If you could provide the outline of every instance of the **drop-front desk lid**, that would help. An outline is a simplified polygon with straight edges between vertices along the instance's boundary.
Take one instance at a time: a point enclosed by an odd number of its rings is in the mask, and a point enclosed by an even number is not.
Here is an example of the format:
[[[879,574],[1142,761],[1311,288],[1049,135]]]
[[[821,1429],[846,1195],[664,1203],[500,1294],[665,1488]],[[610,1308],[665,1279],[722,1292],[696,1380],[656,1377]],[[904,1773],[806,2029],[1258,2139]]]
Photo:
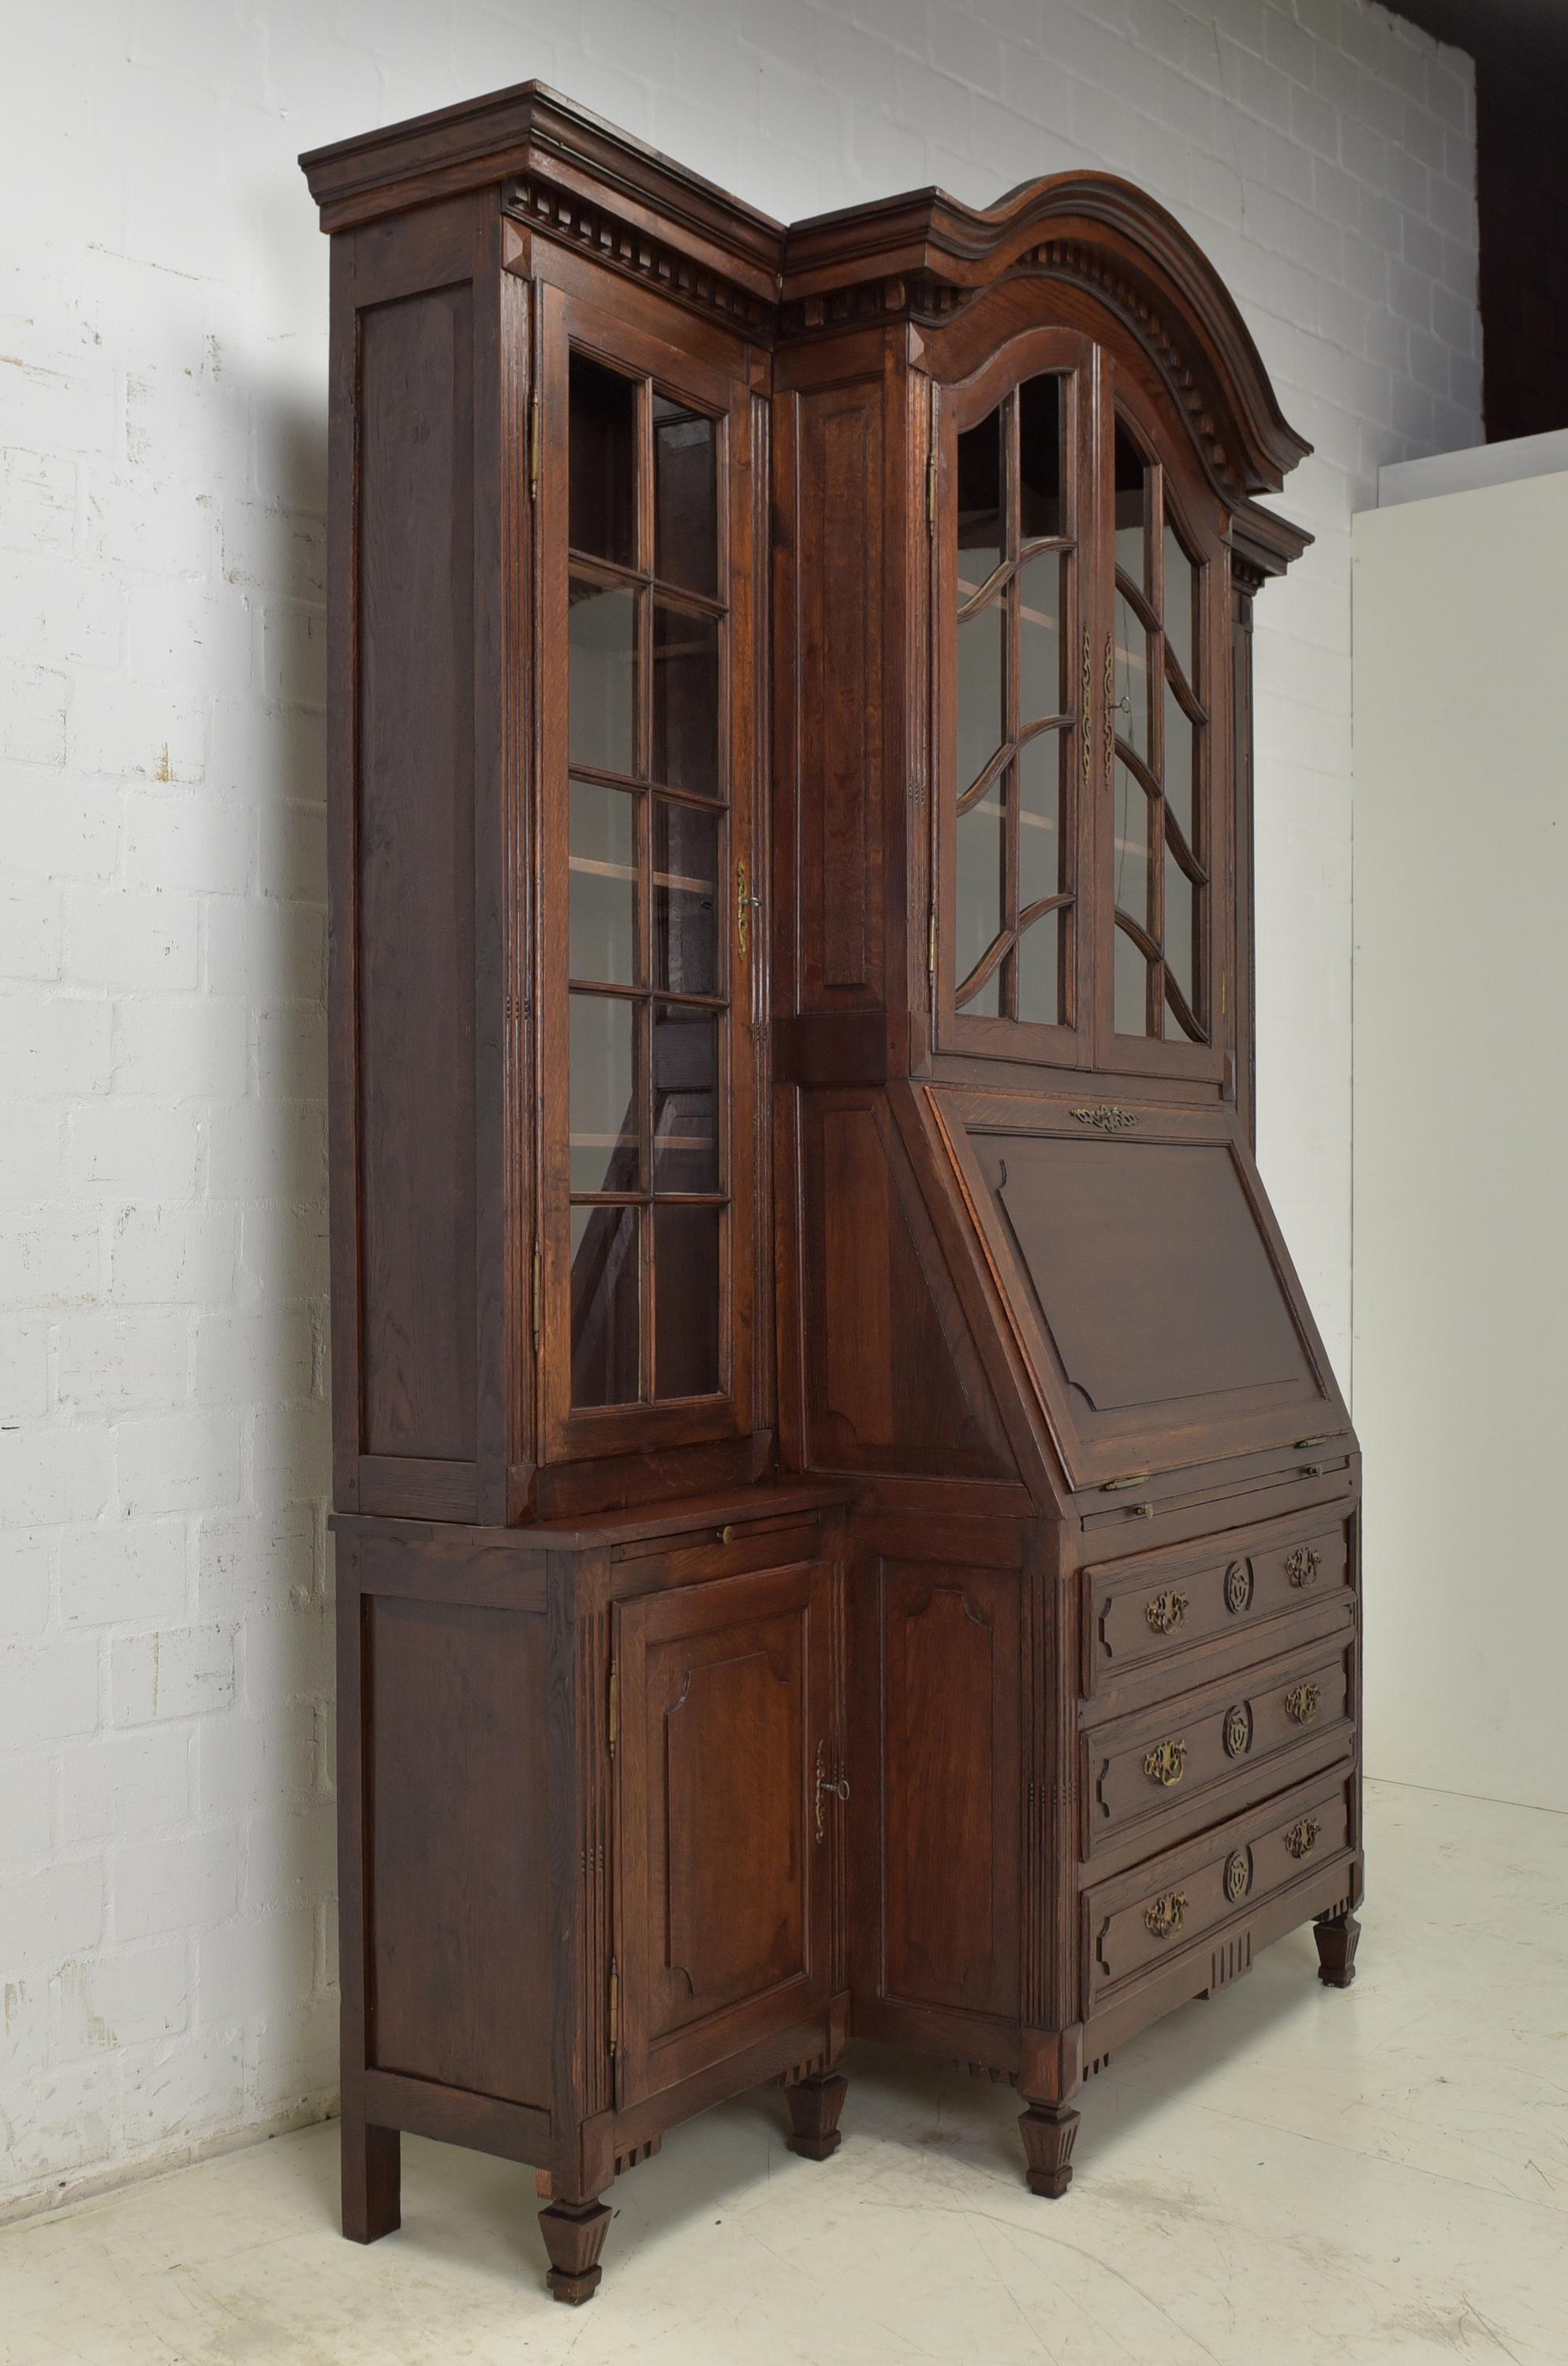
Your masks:
[[[1233,1109],[1221,1105],[1112,1104],[1082,1090],[1063,1098],[931,1087],[927,1104],[973,1216],[987,1263],[1073,1488],[1102,1486],[1114,1480],[1350,1432],[1348,1417]]]

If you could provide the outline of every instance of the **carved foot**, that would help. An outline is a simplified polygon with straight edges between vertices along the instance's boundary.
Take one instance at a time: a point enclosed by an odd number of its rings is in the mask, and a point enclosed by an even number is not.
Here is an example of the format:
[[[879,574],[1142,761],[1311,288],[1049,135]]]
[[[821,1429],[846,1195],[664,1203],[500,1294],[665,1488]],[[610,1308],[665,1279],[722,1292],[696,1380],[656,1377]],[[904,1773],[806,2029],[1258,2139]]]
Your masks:
[[[819,2161],[828,2158],[842,2142],[838,2124],[847,2090],[847,2079],[841,2074],[831,2072],[802,2080],[785,2090],[793,2130],[785,2144],[798,2155]]]
[[[607,2205],[596,2200],[575,2203],[556,2202],[539,2213],[539,2222],[551,2264],[546,2279],[556,2301],[578,2305],[591,2298],[601,2280],[600,2256],[612,2213]]]
[[[1327,1918],[1314,1924],[1319,1961],[1318,1976],[1323,1984],[1340,1989],[1347,1989],[1355,1978],[1355,1958],[1360,1926],[1353,1915],[1347,1915],[1342,1918]]]
[[[1020,2126],[1028,2160],[1027,2183],[1033,2193],[1050,2198],[1059,2198],[1066,2193],[1072,2178],[1071,2158],[1079,2121],[1078,2112],[1065,2104],[1032,2104],[1020,2116]]]
[[[367,2245],[398,2229],[400,2224],[400,2143],[399,2132],[345,2117],[341,2125],[342,2218],[344,2236],[350,2240]]]

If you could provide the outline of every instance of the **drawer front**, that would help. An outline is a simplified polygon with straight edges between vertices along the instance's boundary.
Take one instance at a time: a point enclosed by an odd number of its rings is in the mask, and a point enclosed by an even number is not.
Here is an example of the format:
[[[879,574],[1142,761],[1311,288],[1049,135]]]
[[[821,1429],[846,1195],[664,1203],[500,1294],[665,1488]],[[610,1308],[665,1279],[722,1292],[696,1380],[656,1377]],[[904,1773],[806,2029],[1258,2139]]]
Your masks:
[[[1314,1870],[1349,1845],[1350,1818],[1349,1786],[1342,1775],[1332,1786],[1300,1786],[1266,1821],[1257,1814],[1234,1820],[1206,1839],[1086,1892],[1089,1984],[1091,2007],[1120,1984],[1157,1966]]]
[[[1297,1763],[1329,1763],[1349,1751],[1352,1730],[1353,1647],[1348,1636],[1312,1645],[1084,1735],[1088,1853],[1092,1856],[1146,1820],[1184,1815],[1195,1798],[1223,1785],[1247,1780],[1255,1797],[1284,1786]]]
[[[1348,1564],[1345,1524],[1337,1522],[1233,1549],[1138,1557],[1137,1566],[1109,1562],[1086,1570],[1087,1691],[1092,1693],[1112,1677],[1153,1662],[1177,1662],[1190,1646],[1261,1627],[1271,1618],[1328,1597],[1348,1584]]]

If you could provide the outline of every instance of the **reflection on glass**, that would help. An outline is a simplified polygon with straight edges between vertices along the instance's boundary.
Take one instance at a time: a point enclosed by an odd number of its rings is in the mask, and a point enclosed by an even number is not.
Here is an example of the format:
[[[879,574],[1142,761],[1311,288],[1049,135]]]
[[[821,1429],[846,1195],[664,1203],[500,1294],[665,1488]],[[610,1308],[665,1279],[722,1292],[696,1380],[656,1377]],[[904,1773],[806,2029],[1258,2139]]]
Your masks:
[[[1003,659],[1006,593],[959,625],[957,685],[958,767],[957,776],[960,791],[972,784],[1001,745],[1003,735]]]
[[[982,801],[957,818],[957,889],[955,907],[956,975],[960,983],[969,975],[1000,932],[1002,927],[1004,820],[1002,802],[995,785]],[[977,1001],[965,1006],[971,1009],[984,1007]]]
[[[719,645],[718,620],[655,598],[653,635],[653,777],[671,785],[710,796],[718,795]]]
[[[1116,565],[1141,591],[1148,592],[1148,572],[1145,529],[1147,514],[1147,468],[1126,429],[1118,422],[1115,438],[1115,470],[1114,488]]]
[[[685,994],[711,995],[716,992],[717,816],[666,798],[656,798],[653,808],[653,984]]]
[[[571,1211],[571,1366],[573,1403],[581,1407],[635,1402],[639,1394],[639,1340],[638,1237],[640,1212],[637,1208],[574,1206]]]
[[[655,1245],[654,1394],[660,1399],[711,1394],[719,1389],[720,1228],[723,1211],[716,1208],[660,1204],[654,1210]]]
[[[1022,931],[1016,956],[1018,1016],[1021,1020],[1051,1025],[1060,1023],[1063,1016],[1060,975],[1061,913],[1054,910],[1040,917]]]
[[[1149,637],[1122,593],[1117,592],[1115,602],[1115,682],[1117,709],[1114,719],[1116,734],[1137,755],[1146,762],[1150,757]]]
[[[575,992],[570,996],[570,1182],[573,1192],[629,1191],[639,1189],[637,1107],[634,1091],[636,1005],[627,999]]]
[[[1193,1006],[1198,893],[1172,851],[1167,848],[1164,860],[1164,954],[1168,970],[1190,1008]]]
[[[1114,929],[1113,1024],[1116,1033],[1143,1036],[1147,1031],[1147,963],[1134,941],[1120,927]]]
[[[575,350],[570,359],[569,492],[569,538],[574,550],[627,566],[636,565],[636,384]]]
[[[976,592],[999,564],[1002,551],[1001,469],[1001,413],[999,410],[957,438],[957,509],[958,597],[961,604]]]
[[[702,1192],[718,1189],[717,1106],[718,1020],[713,1013],[658,1003],[654,1008],[652,1031],[654,1135],[653,1188],[657,1192]]]
[[[1065,884],[1062,873],[1061,813],[1064,742],[1060,730],[1047,730],[1024,742],[1014,767],[1020,807],[1019,902],[1021,913],[1035,903],[1061,892]]]
[[[716,422],[657,394],[653,400],[655,524],[655,572],[664,580],[711,598],[718,595],[717,481]]]
[[[1065,553],[1042,554],[1023,564],[1018,575],[1020,614],[1018,725],[1022,729],[1032,722],[1061,712],[1064,704],[1063,667],[1063,607],[1066,564]]]
[[[1115,769],[1114,904],[1146,928],[1149,917],[1148,865],[1149,834],[1148,794],[1133,771],[1118,759]]]
[[[1166,800],[1190,851],[1198,852],[1193,835],[1193,793],[1197,729],[1168,682],[1166,688],[1164,779]]]
[[[1062,443],[1062,379],[1049,373],[1023,382],[1019,393],[1021,530],[1022,541],[1064,535]]]
[[[570,589],[569,639],[569,747],[571,762],[629,775],[635,770],[636,595],[631,590],[607,587],[573,577]]]
[[[1174,529],[1167,523],[1164,535],[1164,621],[1168,647],[1190,686],[1198,688],[1193,664],[1197,571],[1182,547]]]
[[[576,779],[570,783],[569,835],[569,966],[574,978],[622,985],[635,984],[637,884],[635,801],[631,794]]]

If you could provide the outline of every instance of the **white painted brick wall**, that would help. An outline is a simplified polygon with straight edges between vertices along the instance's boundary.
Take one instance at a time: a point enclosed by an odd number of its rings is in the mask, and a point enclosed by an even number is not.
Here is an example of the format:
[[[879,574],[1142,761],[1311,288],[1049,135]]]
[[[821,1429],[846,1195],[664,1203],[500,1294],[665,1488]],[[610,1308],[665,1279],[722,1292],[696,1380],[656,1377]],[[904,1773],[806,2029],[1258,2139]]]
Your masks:
[[[1262,1163],[1341,1368],[1348,1334],[1350,858],[1348,521],[1383,462],[1476,440],[1480,422],[1471,69],[1366,0],[585,0],[569,16],[541,1],[55,0],[9,13],[0,313],[0,2208],[329,2106],[335,2079],[324,1407],[322,622],[326,256],[294,158],[299,149],[536,73],[782,217],[935,181],[978,203],[1032,174],[1092,164],[1138,177],[1189,223],[1236,291],[1292,418],[1318,445],[1285,498],[1320,539],[1261,608],[1258,851]]]

